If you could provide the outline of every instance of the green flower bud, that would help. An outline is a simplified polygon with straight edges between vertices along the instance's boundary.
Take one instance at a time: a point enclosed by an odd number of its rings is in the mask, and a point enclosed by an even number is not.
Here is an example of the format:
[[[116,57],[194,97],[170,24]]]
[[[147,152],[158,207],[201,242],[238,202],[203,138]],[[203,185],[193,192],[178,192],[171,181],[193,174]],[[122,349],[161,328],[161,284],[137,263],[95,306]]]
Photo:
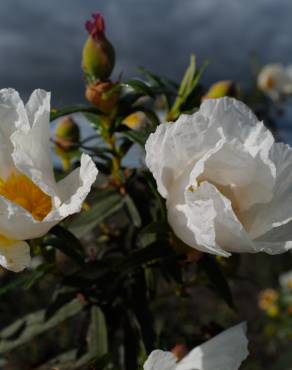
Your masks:
[[[80,138],[80,131],[79,127],[70,116],[68,116],[58,123],[56,127],[55,132],[56,143],[66,150],[66,149],[69,150],[76,146]]]
[[[85,43],[83,50],[82,67],[86,75],[92,80],[103,80],[107,79],[110,75],[114,67],[115,61],[115,53],[114,49],[112,45],[107,39],[104,32],[105,30],[104,18],[98,13],[92,15],[94,21],[86,21],[86,28],[89,33],[89,37]]]
[[[238,97],[240,90],[238,85],[232,81],[227,80],[223,80],[217,82],[212,85],[206,94],[202,99],[202,100],[211,99],[221,98],[225,96],[236,97]]]
[[[71,160],[75,157],[79,155],[78,143],[80,139],[80,131],[79,127],[69,115],[57,124],[55,131],[55,141],[56,145],[55,148],[55,152],[60,158],[62,162],[64,170],[68,170],[71,164]]]

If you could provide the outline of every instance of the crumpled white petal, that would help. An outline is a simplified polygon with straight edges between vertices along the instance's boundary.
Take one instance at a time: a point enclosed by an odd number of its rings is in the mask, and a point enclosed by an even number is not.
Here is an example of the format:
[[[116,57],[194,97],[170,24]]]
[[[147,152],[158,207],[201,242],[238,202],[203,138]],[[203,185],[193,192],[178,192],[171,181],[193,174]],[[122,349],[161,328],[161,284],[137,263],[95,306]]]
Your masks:
[[[29,246],[25,241],[9,240],[5,238],[0,237],[0,265],[12,271],[16,272],[20,272],[25,268],[29,266],[31,259],[30,254],[30,250]]]
[[[11,89],[2,89],[0,92],[0,178],[5,178],[10,170],[14,165],[11,155],[13,148],[10,138],[11,134],[18,128],[22,126],[27,126],[28,122],[26,118],[25,109],[23,103],[18,94],[15,90]]]
[[[182,360],[176,363],[174,355],[172,353],[158,350],[153,351],[148,358],[144,365],[144,370],[238,370],[243,361],[248,357],[248,341],[246,335],[246,324],[242,323],[227,330],[189,352]]]
[[[176,367],[176,357],[170,352],[159,350],[153,350],[146,361],[143,366],[144,370],[174,370]]]
[[[20,172],[26,175],[45,192],[53,197],[56,192],[56,184],[53,171],[53,166],[51,157],[50,144],[49,115],[50,117],[50,94],[42,90],[36,90],[31,96],[26,106],[26,109],[30,125],[16,131],[11,135],[11,139],[14,149],[12,155],[13,160],[16,167]]]
[[[203,102],[199,111],[190,116],[183,115],[173,124],[167,123],[160,125],[155,133],[151,134],[146,144],[146,163],[157,182],[158,191],[166,200],[169,222],[177,236],[190,246],[206,252],[227,256],[232,252],[257,252],[262,251],[272,254],[284,252],[292,247],[292,233],[285,224],[292,222],[292,209],[289,205],[292,200],[292,149],[284,144],[275,143],[273,136],[257,118],[246,105],[234,99],[225,97],[220,99],[210,99]]]
[[[246,332],[246,324],[240,324],[225,331],[219,335],[191,351],[187,356],[180,361],[176,367],[176,370],[237,370],[248,355],[248,341],[245,334]]]

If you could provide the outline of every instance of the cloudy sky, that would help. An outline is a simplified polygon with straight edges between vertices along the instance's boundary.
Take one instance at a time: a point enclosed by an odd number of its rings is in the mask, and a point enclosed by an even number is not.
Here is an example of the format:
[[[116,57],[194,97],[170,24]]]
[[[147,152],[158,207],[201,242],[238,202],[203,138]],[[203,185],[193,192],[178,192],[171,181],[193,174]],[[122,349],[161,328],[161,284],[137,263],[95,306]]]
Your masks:
[[[85,21],[93,11],[99,10],[104,14],[107,24],[107,34],[116,48],[118,61],[115,71],[116,75],[122,71],[126,76],[135,76],[135,67],[142,65],[154,71],[176,79],[182,74],[191,52],[195,52],[201,62],[207,58],[211,63],[204,77],[208,83],[220,78],[232,78],[244,83],[249,77],[249,68],[250,52],[255,51],[263,63],[274,61],[292,62],[292,24],[291,20],[292,8],[292,0],[60,0],[0,0],[0,87],[16,87],[25,97],[33,88],[40,87],[53,91],[54,103],[59,106],[66,103],[74,103],[80,101],[83,95],[83,85],[80,64],[80,54],[86,35],[84,28]]]

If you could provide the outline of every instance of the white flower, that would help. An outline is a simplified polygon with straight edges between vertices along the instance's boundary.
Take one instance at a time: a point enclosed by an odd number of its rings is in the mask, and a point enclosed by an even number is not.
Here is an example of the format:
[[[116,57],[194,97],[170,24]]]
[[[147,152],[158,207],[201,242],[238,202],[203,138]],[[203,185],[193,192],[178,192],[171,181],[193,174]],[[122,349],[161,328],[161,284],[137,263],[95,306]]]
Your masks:
[[[199,111],[192,115],[182,115],[174,124],[166,123],[159,125],[155,133],[151,134],[146,143],[146,163],[156,180],[159,192],[166,200],[169,222],[177,236],[186,244],[201,251],[229,257],[230,252],[257,252],[262,251],[272,254],[285,252],[292,247],[292,148],[281,143],[275,143],[273,136],[249,109],[246,105],[232,98],[225,97],[220,99],[213,99],[203,102]]]
[[[284,273],[279,276],[279,282],[281,287],[285,289],[292,289],[292,271],[289,271]]]
[[[0,265],[13,271],[19,271],[29,265],[30,259],[29,247],[25,240],[36,238],[43,236],[55,225],[67,216],[80,211],[83,202],[97,176],[97,168],[88,155],[81,155],[81,167],[75,170],[57,184],[54,177],[50,148],[49,118],[50,114],[50,94],[41,90],[35,90],[25,106],[17,93],[14,89],[2,89],[0,93]]]
[[[214,338],[190,351],[188,355],[184,357],[181,361],[177,362],[175,357],[172,353],[159,350],[156,350],[151,353],[144,365],[144,370],[237,370],[248,355],[248,350],[247,348],[248,342],[245,334],[246,330],[246,324],[241,324],[227,330]]]
[[[282,96],[288,95],[292,94],[292,66],[285,67],[280,64],[268,64],[263,67],[258,76],[258,85],[259,89],[266,93],[274,100],[278,100]]]

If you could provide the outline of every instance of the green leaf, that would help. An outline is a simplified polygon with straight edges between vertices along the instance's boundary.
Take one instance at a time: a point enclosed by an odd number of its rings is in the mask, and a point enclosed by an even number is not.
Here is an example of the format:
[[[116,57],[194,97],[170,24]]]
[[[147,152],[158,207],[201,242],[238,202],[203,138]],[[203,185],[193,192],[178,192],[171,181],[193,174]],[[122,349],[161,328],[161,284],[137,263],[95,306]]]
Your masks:
[[[79,215],[70,223],[69,230],[77,237],[81,237],[88,233],[92,229],[97,225],[120,210],[123,205],[123,198],[121,194],[114,191],[109,192],[105,192],[103,197],[98,200],[96,200],[92,207],[88,210],[83,212]]]
[[[156,338],[154,327],[154,319],[151,312],[149,307],[149,303],[147,297],[147,287],[145,278],[144,271],[140,271],[137,275],[136,273],[135,282],[132,288],[132,295],[134,298],[131,303],[132,304],[132,308],[139,324],[145,348],[148,354],[154,349],[155,338]]]
[[[205,253],[198,263],[199,265],[205,272],[218,293],[224,300],[228,304],[230,308],[234,309],[235,308],[231,291],[228,283],[224,275],[221,270],[220,266],[214,257],[208,256]]]
[[[3,286],[1,286],[0,291],[0,296],[3,295],[8,292],[24,285],[26,285],[25,284],[29,278],[30,277],[25,276],[21,276],[17,278],[15,278],[11,281]]]
[[[45,275],[49,272],[54,268],[54,266],[50,264],[43,264],[39,266],[29,274],[25,274],[17,278],[15,278],[10,282],[6,284],[0,288],[0,296],[5,294],[6,293],[19,287],[23,287],[25,289],[29,289],[36,283]]]
[[[107,354],[109,349],[108,348],[108,337],[106,320],[103,312],[98,306],[93,306],[91,309],[91,321],[88,333],[88,346],[89,352],[91,356],[95,356],[98,358]]]
[[[50,369],[67,370],[104,370],[110,362],[110,357],[108,354],[101,357],[96,358],[92,358],[91,353],[86,353],[83,357],[77,358],[77,349],[72,349],[55,357],[44,364],[34,369],[35,370],[46,370]]]
[[[196,66],[195,55],[192,54],[190,59],[190,63],[189,66],[186,71],[181,83],[178,93],[178,97],[182,98],[183,99],[189,92],[191,87],[192,81],[194,77],[196,69]]]
[[[176,90],[177,90],[179,86],[178,85],[177,83],[168,78],[163,76],[159,76],[155,74],[147,69],[143,67],[139,67],[138,70],[151,80],[160,87],[164,87],[169,86]]]
[[[132,221],[135,227],[139,228],[140,227],[142,222],[141,219],[140,215],[133,200],[132,199],[128,193],[126,196],[125,194],[124,200],[125,206],[130,218]]]
[[[141,93],[143,95],[149,96],[153,98],[155,98],[155,96],[151,88],[144,82],[140,80],[134,79],[132,79],[121,85],[123,86],[132,88],[135,92]]]
[[[171,236],[171,231],[168,224],[162,221],[157,221],[159,222],[153,222],[148,225],[140,231],[139,235],[138,242],[141,247],[145,247],[159,241],[169,241]]]
[[[64,228],[59,225],[57,225],[50,230],[50,234],[55,235],[56,239],[49,238],[46,244],[52,244],[61,251],[81,265],[84,263],[85,256],[85,252],[83,247],[81,243],[77,237],[68,230]]]
[[[41,279],[49,272],[53,270],[55,266],[52,264],[48,264],[44,263],[39,266],[34,270],[32,272],[27,278],[25,282],[24,287],[25,289],[29,289],[34,285]]]
[[[145,145],[148,135],[145,135],[143,132],[139,131],[129,130],[125,130],[127,131],[122,131],[121,134],[126,137],[134,143],[139,144],[144,150],[145,146]]]
[[[61,291],[57,292],[55,297],[53,301],[51,302],[45,312],[45,317],[44,317],[46,321],[48,320],[55,315],[56,312],[60,309],[66,304],[71,301],[76,297],[76,291],[74,290],[64,290],[66,291]]]
[[[67,304],[58,310],[54,316],[50,320],[46,321],[45,318],[45,310],[40,310],[30,314],[21,319],[18,320],[12,324],[5,328],[0,332],[0,354],[8,352],[29,341],[36,336],[56,326],[65,320],[70,318],[74,316],[82,310],[83,306],[80,302],[76,299]]]
[[[50,121],[53,121],[63,116],[69,115],[75,113],[87,113],[102,114],[98,109],[94,107],[78,106],[74,106],[72,107],[68,107],[61,109],[52,109],[50,116]]]

